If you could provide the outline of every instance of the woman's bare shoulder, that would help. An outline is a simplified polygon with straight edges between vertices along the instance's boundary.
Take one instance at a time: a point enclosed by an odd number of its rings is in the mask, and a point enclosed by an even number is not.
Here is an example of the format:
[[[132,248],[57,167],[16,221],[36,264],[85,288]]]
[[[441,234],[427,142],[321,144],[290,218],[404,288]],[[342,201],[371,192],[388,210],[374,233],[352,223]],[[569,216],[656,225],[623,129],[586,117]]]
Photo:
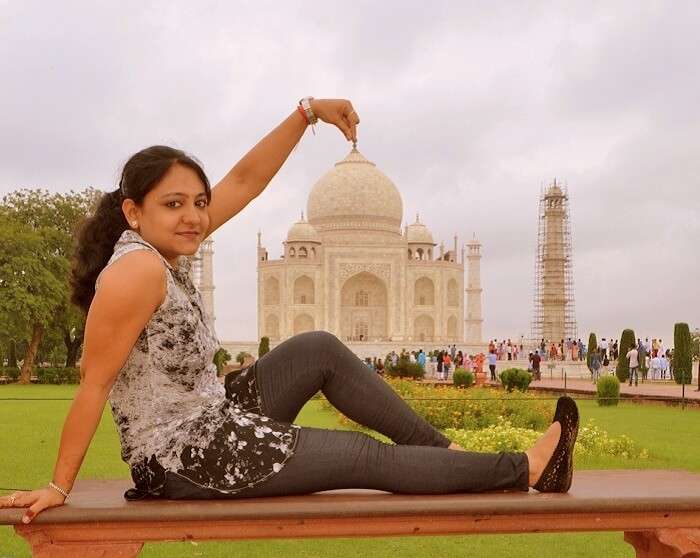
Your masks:
[[[145,304],[157,308],[164,298],[167,290],[165,279],[165,265],[158,255],[147,249],[137,249],[129,252],[120,257],[104,269],[100,276],[99,289],[104,298],[110,299],[115,303],[134,303]]]

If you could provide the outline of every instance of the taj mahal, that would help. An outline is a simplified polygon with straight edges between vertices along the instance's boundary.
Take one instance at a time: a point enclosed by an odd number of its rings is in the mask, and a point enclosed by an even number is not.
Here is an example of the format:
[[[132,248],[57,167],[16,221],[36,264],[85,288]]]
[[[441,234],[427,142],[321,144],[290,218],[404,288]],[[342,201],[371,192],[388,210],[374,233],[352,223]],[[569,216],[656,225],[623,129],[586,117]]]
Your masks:
[[[343,160],[339,161],[316,182],[307,199],[307,213],[290,227],[279,259],[270,259],[259,232],[257,243],[257,299],[258,337],[268,336],[272,346],[298,333],[320,329],[334,333],[361,356],[382,355],[385,350],[418,347],[428,349],[454,343],[466,349],[482,350],[481,326],[480,243],[474,238],[458,253],[457,235],[450,250],[436,244],[430,231],[417,214],[415,221],[402,227],[404,214],[401,194],[393,182],[354,147]],[[465,248],[468,265],[467,284],[465,289]],[[465,321],[465,298],[468,313]]]

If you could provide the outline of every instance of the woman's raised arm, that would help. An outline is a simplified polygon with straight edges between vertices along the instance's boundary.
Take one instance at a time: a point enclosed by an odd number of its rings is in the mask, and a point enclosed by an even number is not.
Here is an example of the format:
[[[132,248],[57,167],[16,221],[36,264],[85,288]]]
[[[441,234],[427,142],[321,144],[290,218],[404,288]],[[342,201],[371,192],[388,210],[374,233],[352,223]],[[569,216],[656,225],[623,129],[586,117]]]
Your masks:
[[[209,209],[210,225],[205,237],[209,236],[218,228],[243,209],[249,202],[260,194],[278,171],[302,136],[308,124],[302,114],[295,109],[287,118],[254,146],[226,175],[223,179],[212,188],[212,195]],[[356,126],[359,122],[359,117],[348,100],[340,99],[313,99],[310,104],[313,112],[320,120],[336,126],[345,136],[348,141],[357,142]]]

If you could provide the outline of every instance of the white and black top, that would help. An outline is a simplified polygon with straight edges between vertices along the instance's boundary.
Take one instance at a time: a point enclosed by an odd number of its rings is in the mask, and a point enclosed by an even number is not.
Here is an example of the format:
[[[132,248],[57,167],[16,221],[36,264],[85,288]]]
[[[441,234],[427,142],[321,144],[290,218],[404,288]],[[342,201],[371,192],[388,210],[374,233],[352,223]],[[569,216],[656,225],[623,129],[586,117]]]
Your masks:
[[[213,357],[220,345],[210,319],[203,310],[202,299],[190,276],[191,263],[186,256],[179,256],[177,270],[150,244],[134,231],[126,230],[118,239],[108,265],[132,250],[150,250],[159,255],[166,267],[167,295],[139,336],[108,394],[112,412],[119,431],[123,460],[130,465],[132,477],[136,486],[125,494],[128,499],[161,496],[167,470],[203,487],[226,493],[235,493],[259,483],[280,471],[295,449],[299,426],[280,422],[262,415],[253,366],[242,372],[235,392],[227,399],[225,388],[218,379]]]

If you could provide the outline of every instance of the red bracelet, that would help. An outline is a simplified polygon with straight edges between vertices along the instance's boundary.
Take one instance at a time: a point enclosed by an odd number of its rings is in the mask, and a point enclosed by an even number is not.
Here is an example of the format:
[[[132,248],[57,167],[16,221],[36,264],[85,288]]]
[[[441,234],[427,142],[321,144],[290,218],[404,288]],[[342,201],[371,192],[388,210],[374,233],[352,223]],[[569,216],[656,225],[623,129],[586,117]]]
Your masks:
[[[309,122],[308,118],[302,106],[298,104],[297,109],[300,112],[304,119],[308,126]]]

